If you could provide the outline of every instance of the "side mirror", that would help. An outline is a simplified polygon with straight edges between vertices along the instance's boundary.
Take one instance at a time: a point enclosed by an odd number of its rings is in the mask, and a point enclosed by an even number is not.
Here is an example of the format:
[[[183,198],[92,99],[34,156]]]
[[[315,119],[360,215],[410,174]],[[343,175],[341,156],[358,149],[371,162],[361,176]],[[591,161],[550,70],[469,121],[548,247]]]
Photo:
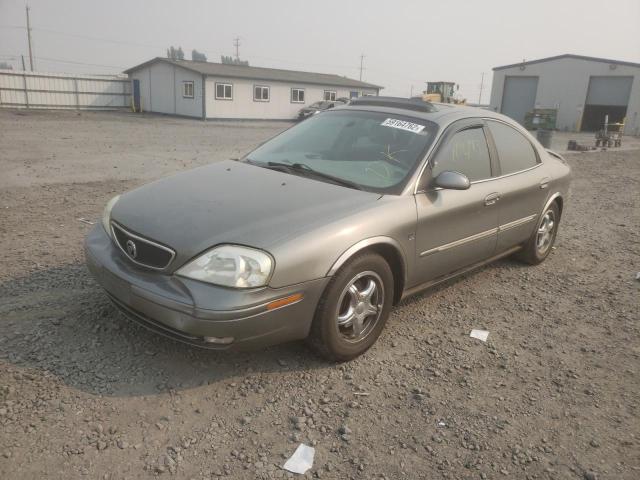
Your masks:
[[[470,182],[467,176],[459,172],[453,171],[443,171],[435,178],[434,183],[435,186],[445,189],[461,190],[465,190],[470,188]]]

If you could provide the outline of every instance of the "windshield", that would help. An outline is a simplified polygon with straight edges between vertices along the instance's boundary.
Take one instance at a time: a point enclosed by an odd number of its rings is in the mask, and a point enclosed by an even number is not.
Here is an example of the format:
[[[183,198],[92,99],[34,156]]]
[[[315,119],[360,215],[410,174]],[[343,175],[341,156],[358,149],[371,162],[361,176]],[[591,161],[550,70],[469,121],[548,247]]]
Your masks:
[[[319,101],[314,103],[313,103],[309,106],[310,108],[317,107],[324,107],[328,102]]]
[[[399,194],[411,173],[415,170],[434,137],[437,130],[437,125],[426,120],[386,113],[342,110],[336,110],[316,115],[284,132],[261,146],[245,158],[249,162],[266,167],[284,164],[299,167],[288,171],[314,178],[313,172],[354,184],[363,189],[383,193]],[[318,180],[331,181],[317,175]]]

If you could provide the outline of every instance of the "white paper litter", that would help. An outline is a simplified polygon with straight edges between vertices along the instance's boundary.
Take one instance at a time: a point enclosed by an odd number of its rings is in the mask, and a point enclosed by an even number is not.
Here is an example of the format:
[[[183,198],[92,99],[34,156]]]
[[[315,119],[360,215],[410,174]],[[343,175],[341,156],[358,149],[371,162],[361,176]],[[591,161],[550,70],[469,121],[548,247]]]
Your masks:
[[[441,427],[445,427],[447,426],[445,422],[441,420],[441,421],[438,422],[438,426]]]
[[[304,444],[300,444],[294,453],[286,462],[282,468],[292,473],[303,474],[313,466],[313,464],[315,449]]]
[[[470,337],[478,339],[484,342],[486,342],[488,338],[489,334],[489,331],[485,330],[472,329],[471,334],[470,332]]]

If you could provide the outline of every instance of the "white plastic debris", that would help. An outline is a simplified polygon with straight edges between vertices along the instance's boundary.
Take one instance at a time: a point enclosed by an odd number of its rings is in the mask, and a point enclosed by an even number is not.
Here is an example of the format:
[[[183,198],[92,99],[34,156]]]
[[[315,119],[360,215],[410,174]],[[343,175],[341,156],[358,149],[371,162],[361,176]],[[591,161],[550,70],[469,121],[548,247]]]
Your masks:
[[[292,473],[303,474],[313,466],[313,464],[315,449],[304,444],[300,444],[294,453],[286,462],[282,468]]]
[[[635,278],[638,281],[640,281],[640,272],[637,272]]]
[[[441,420],[438,422],[438,426],[441,427],[445,427],[447,426],[445,422]]]
[[[95,222],[88,220],[84,218],[78,218],[77,220],[88,225],[94,225],[95,223]]]
[[[470,337],[478,339],[484,342],[486,342],[488,338],[489,334],[489,331],[485,330],[472,329],[471,334],[470,332]]]

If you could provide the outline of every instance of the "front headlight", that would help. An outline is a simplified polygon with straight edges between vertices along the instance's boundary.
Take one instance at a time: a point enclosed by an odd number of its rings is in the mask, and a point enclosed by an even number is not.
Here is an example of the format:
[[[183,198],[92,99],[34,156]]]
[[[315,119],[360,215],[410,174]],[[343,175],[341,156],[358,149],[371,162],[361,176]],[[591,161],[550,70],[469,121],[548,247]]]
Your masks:
[[[206,252],[177,271],[177,275],[222,286],[237,288],[250,288],[266,286],[273,268],[273,260],[268,254],[260,250],[236,245],[222,245]]]
[[[107,203],[103,212],[102,219],[102,224],[105,230],[110,237],[111,235],[110,221],[111,213],[112,209],[119,199],[121,195],[116,195]]]

